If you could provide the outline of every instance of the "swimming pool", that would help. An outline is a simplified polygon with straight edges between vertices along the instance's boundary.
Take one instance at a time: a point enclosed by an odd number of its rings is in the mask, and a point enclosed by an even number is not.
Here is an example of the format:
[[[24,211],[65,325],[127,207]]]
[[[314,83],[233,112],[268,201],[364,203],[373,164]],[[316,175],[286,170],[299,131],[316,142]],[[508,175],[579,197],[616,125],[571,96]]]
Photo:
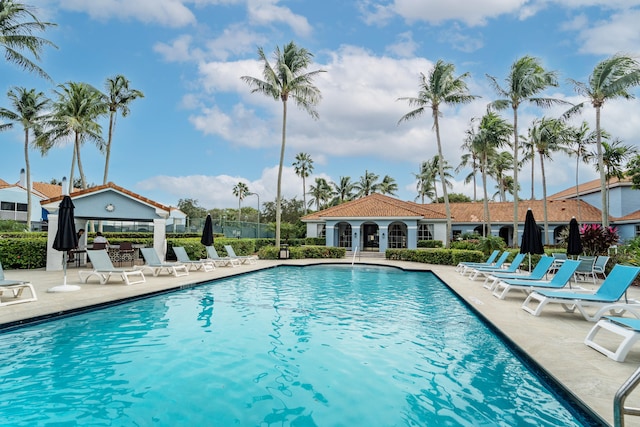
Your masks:
[[[216,281],[209,284],[1,333],[0,346],[0,422],[4,425],[113,425],[318,426],[545,425],[554,426],[591,425],[589,420],[563,401],[518,358],[433,275],[423,272],[408,272],[388,267],[317,266],[313,267],[279,267]]]

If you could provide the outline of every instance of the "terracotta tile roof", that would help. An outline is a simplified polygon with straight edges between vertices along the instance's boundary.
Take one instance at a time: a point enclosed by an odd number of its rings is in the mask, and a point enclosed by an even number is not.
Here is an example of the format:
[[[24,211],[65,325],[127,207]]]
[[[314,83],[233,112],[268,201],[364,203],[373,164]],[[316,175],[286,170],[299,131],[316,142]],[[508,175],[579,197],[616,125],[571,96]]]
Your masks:
[[[70,195],[72,199],[89,195],[90,194],[104,191],[108,189],[112,189],[116,191],[127,195],[142,202],[156,207],[163,210],[170,211],[170,207],[163,205],[152,200],[118,186],[110,181],[108,184],[93,187],[82,190],[75,191]],[[63,200],[63,194],[46,200],[41,201],[41,205],[52,203]]]
[[[371,218],[400,217],[422,217],[430,219],[446,219],[445,215],[431,208],[431,205],[422,205],[411,202],[402,201],[385,195],[375,193],[356,200],[344,203],[304,216],[301,220],[314,220],[332,218],[345,218],[364,217]]]
[[[600,179],[595,180],[580,184],[578,187],[578,194],[583,195],[601,191],[600,190]],[[549,200],[555,199],[554,200],[571,198],[575,198],[576,194],[576,187],[574,186],[549,196],[548,197]],[[611,189],[619,186],[632,186],[631,177],[626,177],[621,180],[617,178],[612,178],[608,184]]]
[[[7,182],[1,179],[0,180],[0,188],[3,188],[9,186],[11,185]]]
[[[33,182],[33,189],[41,194],[46,198],[51,198],[59,196],[62,194],[62,187],[59,185],[47,183],[39,182]]]
[[[630,221],[635,222],[640,221],[640,210],[638,210],[627,215],[616,219],[616,222]]]
[[[414,217],[418,216],[427,219],[446,219],[445,204],[421,204],[403,201],[387,196],[378,194],[374,194],[362,198],[307,215],[301,220],[310,221],[331,218],[349,218]],[[588,222],[598,223],[601,219],[601,211],[583,201],[580,201],[580,215],[578,215],[578,203],[573,200],[551,200],[547,202],[548,220],[554,223],[568,223],[572,217],[578,218],[581,223]],[[482,201],[469,203],[450,203],[453,223],[482,223],[484,219],[484,209]],[[490,202],[489,206],[492,223],[511,223],[513,219],[513,202]],[[520,201],[519,206],[519,222],[524,222],[527,209],[531,208],[537,221],[542,221],[544,217],[544,205],[541,199],[531,201]]]

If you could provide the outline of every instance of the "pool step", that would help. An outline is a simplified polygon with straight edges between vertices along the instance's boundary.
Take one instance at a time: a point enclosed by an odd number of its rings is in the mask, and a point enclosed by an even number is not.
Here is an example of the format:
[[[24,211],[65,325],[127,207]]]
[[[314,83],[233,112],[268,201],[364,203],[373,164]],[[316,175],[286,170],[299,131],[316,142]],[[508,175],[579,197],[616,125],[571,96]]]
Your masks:
[[[356,260],[361,259],[385,259],[385,253],[383,252],[362,251],[358,251],[356,255]],[[352,259],[354,255],[354,251],[346,251],[345,258],[350,259]]]

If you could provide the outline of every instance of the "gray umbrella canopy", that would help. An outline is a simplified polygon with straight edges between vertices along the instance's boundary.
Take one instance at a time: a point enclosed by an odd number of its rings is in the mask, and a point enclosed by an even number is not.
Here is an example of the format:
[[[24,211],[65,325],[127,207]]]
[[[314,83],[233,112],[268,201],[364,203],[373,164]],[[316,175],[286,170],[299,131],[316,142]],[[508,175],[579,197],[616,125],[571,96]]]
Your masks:
[[[583,251],[578,223],[574,216],[571,220],[569,224],[569,232],[567,240],[568,245],[567,248],[567,255],[580,255]]]
[[[212,215],[208,214],[205,221],[203,232],[201,239],[201,243],[206,246],[210,246],[214,244],[213,228],[211,216]]]

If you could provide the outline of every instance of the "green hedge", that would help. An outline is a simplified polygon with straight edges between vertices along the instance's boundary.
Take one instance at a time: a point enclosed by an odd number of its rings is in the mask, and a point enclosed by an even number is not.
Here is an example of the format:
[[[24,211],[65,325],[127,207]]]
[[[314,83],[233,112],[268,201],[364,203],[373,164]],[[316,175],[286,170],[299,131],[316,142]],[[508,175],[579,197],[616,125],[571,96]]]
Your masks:
[[[439,240],[419,240],[417,243],[417,247],[420,248],[442,248],[443,246],[443,242]]]
[[[289,246],[289,259],[299,259],[312,258],[316,259],[321,258],[329,259],[344,258],[346,254],[346,249],[342,248],[321,246],[303,246],[299,247],[293,246]],[[262,259],[279,259],[279,248],[272,246],[266,246],[259,249],[258,256]]]
[[[33,237],[25,238],[25,233],[22,233],[22,238],[4,238],[0,239],[0,261],[4,269],[31,269],[44,268],[46,264],[47,243],[46,232],[43,237]],[[32,233],[36,236],[44,233]],[[29,233],[29,236],[33,235]]]

